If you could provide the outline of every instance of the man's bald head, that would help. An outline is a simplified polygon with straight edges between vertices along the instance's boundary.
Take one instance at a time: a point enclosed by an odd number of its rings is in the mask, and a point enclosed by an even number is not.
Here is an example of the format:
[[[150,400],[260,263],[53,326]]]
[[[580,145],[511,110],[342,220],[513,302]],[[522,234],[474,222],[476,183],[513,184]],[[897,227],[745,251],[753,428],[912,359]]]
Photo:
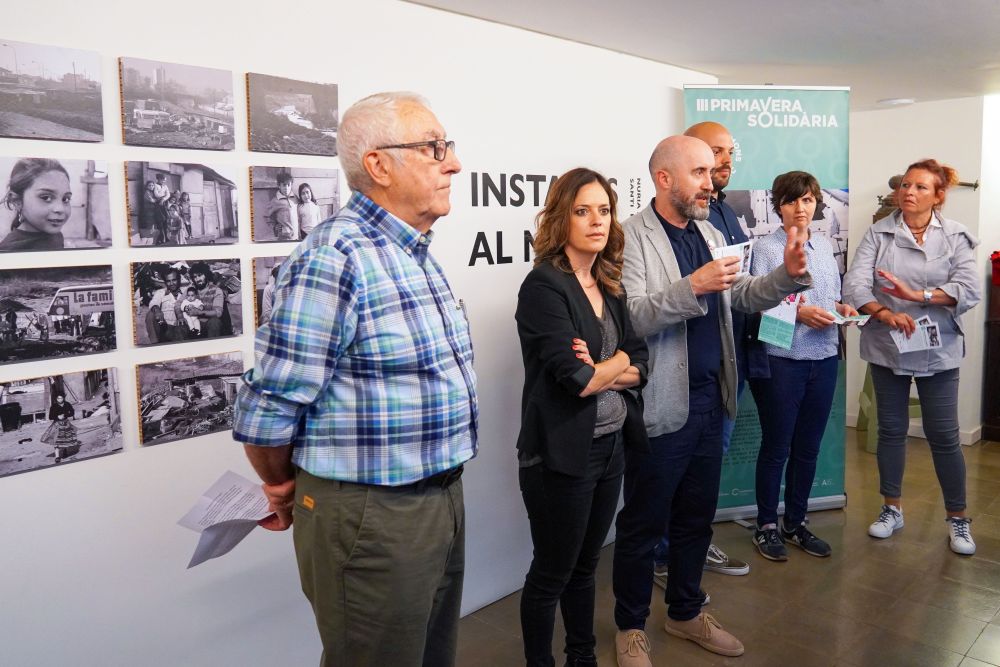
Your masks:
[[[649,161],[649,171],[654,182],[659,188],[659,180],[656,173],[663,171],[675,176],[688,162],[697,157],[703,157],[706,152],[710,153],[708,146],[704,141],[684,135],[674,135],[664,139],[654,148]]]
[[[685,132],[685,136],[696,138],[705,142],[711,149],[715,157],[715,168],[712,175],[713,187],[716,194],[722,191],[729,183],[732,171],[732,158],[734,151],[734,142],[730,133],[726,127],[716,122],[706,121],[691,126]]]
[[[663,140],[655,148],[649,160],[649,166],[656,193],[656,209],[668,220],[677,220],[706,219],[708,214],[708,196],[711,191],[710,175],[714,162],[712,152],[703,140],[676,134]]]

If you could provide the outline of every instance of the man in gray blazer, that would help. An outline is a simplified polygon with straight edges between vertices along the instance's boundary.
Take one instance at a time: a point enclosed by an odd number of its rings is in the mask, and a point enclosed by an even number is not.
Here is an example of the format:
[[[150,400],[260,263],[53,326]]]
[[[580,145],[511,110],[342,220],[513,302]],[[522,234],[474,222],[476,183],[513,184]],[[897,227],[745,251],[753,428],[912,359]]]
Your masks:
[[[626,221],[623,279],[635,332],[646,338],[649,349],[649,383],[644,391],[645,421],[652,451],[626,453],[625,504],[618,517],[613,573],[617,652],[619,667],[650,667],[648,639],[644,632],[652,591],[653,550],[667,525],[670,543],[666,631],[721,655],[742,655],[743,644],[701,608],[700,579],[711,538],[721,473],[723,417],[735,418],[737,403],[737,366],[730,307],[750,313],[774,307],[788,294],[806,289],[811,285],[802,243],[793,233],[784,251],[784,266],[763,277],[738,274],[739,258],[712,259],[711,249],[727,245],[725,238],[707,221],[713,185],[710,179],[715,159],[707,143],[694,137],[672,135],[658,144],[648,163],[657,196],[646,209]]]

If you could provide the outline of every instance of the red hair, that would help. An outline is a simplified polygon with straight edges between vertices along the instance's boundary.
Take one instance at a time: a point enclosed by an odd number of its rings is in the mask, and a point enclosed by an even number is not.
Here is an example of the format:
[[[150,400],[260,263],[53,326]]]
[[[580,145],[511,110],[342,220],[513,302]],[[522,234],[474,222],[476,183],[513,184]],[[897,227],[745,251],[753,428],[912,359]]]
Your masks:
[[[935,190],[935,194],[941,194],[941,201],[934,209],[940,209],[944,202],[946,192],[951,186],[956,185],[959,181],[959,177],[957,171],[952,167],[939,163],[936,159],[928,158],[913,163],[908,166],[906,172],[917,169],[926,171],[933,175],[936,181]]]

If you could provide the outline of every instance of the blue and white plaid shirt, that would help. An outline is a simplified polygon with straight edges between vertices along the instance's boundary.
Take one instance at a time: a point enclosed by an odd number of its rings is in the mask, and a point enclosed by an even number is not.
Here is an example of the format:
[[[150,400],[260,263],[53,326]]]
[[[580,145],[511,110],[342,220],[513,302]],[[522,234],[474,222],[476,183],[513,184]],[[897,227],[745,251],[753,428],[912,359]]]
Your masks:
[[[238,441],[257,446],[293,445],[293,463],[315,476],[343,481],[392,486],[413,482],[459,465],[476,454],[478,411],[470,330],[462,305],[454,297],[441,268],[428,251],[432,233],[420,233],[356,191],[339,214],[316,227],[285,261],[277,278],[272,319],[256,331],[256,367],[246,373],[235,404],[233,436]]]

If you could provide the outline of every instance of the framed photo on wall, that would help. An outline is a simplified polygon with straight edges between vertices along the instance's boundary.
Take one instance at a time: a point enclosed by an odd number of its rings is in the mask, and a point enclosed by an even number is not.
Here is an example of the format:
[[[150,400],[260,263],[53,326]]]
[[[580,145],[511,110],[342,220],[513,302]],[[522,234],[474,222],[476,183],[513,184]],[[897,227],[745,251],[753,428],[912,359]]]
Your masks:
[[[116,329],[111,265],[0,270],[0,364],[91,354],[116,349]]]
[[[124,57],[119,59],[123,131],[123,142],[127,145],[216,150],[231,150],[235,148],[233,111],[234,105],[233,75],[231,71],[218,69],[134,58]]]
[[[232,429],[233,405],[243,369],[242,352],[228,352],[143,364],[136,367],[139,402],[140,442],[144,447]]]
[[[115,368],[60,374],[0,382],[0,477],[120,452],[122,445],[120,392]]]
[[[278,270],[286,256],[272,256],[268,257],[257,257],[253,259],[254,283],[254,315],[257,328],[268,321],[273,304],[273,292]]]
[[[302,239],[317,225],[335,214],[340,209],[340,190],[338,170],[292,167],[251,166],[250,171],[251,199],[251,233],[253,242],[296,241]]]
[[[336,140],[338,125],[338,84],[315,83],[249,72],[246,76],[248,100],[249,147],[252,151],[337,156]]]
[[[130,245],[134,247],[232,244],[238,242],[238,226],[236,168],[228,166],[213,167],[203,164],[163,162],[130,162],[125,164],[126,184],[126,200],[128,216]]]
[[[175,260],[148,262],[132,262],[131,269],[133,316],[133,337],[136,347],[237,336],[243,333],[241,265],[239,258],[201,260]]]
[[[0,208],[0,252],[20,252],[109,247],[112,242],[108,188],[108,165],[103,161],[21,157],[0,157],[0,182],[7,184],[7,199]]]
[[[101,75],[101,58],[96,52],[8,40],[0,38],[0,137],[90,142],[101,142],[104,138]]]

